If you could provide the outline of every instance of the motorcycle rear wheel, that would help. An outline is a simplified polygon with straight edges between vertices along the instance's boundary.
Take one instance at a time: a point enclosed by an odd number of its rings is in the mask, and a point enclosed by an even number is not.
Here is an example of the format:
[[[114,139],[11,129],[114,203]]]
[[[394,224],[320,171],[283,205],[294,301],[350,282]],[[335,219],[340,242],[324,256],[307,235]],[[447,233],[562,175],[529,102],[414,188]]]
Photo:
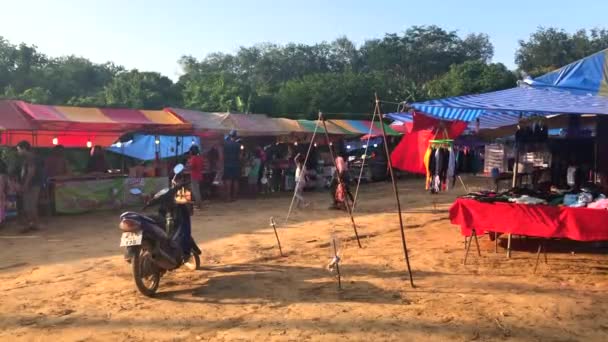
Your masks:
[[[200,268],[200,257],[198,254],[194,253],[192,255],[184,264],[187,268],[193,271],[195,270],[199,270]]]
[[[135,283],[139,291],[144,295],[148,297],[154,297],[159,286],[161,276],[160,271],[152,259],[151,255],[146,245],[144,244],[134,253],[132,263]]]

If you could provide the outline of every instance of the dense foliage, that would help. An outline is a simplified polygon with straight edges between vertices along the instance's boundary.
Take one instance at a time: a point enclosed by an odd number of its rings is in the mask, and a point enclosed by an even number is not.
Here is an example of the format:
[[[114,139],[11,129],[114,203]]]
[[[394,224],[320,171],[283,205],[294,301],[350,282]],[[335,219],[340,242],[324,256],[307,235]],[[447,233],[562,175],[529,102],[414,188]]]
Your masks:
[[[257,112],[283,116],[309,116],[319,110],[329,113],[369,113],[372,98],[375,91],[384,100],[393,102],[422,100],[503,89],[514,86],[518,75],[499,63],[492,63],[493,47],[487,34],[472,34],[464,37],[436,26],[414,26],[399,34],[386,34],[383,38],[368,40],[358,47],[346,37],[313,45],[295,44],[279,45],[267,43],[241,48],[233,54],[213,53],[202,59],[185,56],[178,61],[184,73],[176,83],[159,73],[125,69],[112,63],[96,64],[85,58],[73,56],[51,57],[26,44],[14,45],[0,37],[0,97],[23,99],[34,103],[149,108],[176,106],[207,111]],[[520,41],[515,60],[520,72],[536,76],[608,47],[608,31],[596,29],[589,32],[582,30],[572,34],[553,28],[540,28],[525,41]]]

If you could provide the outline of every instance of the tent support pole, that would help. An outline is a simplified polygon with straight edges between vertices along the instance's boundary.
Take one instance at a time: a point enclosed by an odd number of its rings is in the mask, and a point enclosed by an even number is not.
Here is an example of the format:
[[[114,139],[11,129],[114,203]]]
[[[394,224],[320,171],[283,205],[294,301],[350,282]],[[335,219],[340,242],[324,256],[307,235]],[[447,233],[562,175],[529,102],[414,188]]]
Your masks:
[[[339,184],[343,182],[343,180],[340,174],[337,170],[337,166],[335,156],[333,151],[333,147],[330,144],[330,138],[327,129],[326,123],[322,113],[320,111],[319,114],[318,120],[320,120],[323,125],[324,132],[326,140],[334,166],[336,169],[336,173]],[[356,225],[348,198],[348,194],[345,194],[345,199],[344,203],[349,215],[353,228],[355,235],[359,248],[362,248]]]
[[[383,140],[384,148],[386,153],[387,161],[393,189],[398,211],[400,228],[401,237],[404,254],[409,276],[410,284],[413,289],[415,287],[411,270],[404,229],[400,200],[396,183],[391,159],[384,125],[383,116],[382,112],[380,108],[380,102],[379,98],[377,94],[375,94],[375,107],[374,114],[378,115],[380,124],[382,131]]]
[[[376,115],[374,112],[369,128],[367,141],[365,146],[364,157],[362,160],[362,163],[357,183],[357,187],[354,196],[352,209],[354,213],[356,207],[361,181],[362,176],[365,168],[365,163],[367,158],[367,154],[371,137],[372,129],[373,129],[374,121],[376,117]]]
[[[519,147],[519,143],[516,142],[515,149],[515,154],[513,172],[512,188],[518,187],[517,186],[518,171],[519,157],[520,152]]]
[[[303,170],[306,170],[306,165],[307,165],[311,150],[314,145],[314,143],[319,126],[319,120],[317,120],[307,151],[304,162],[303,163],[304,167]],[[288,221],[290,216],[293,209],[293,205],[294,205],[298,189],[298,182],[305,176],[302,172],[299,179],[295,179],[295,176],[294,178],[295,182],[294,191],[292,198],[287,215],[285,219],[285,223],[283,224],[287,224]]]

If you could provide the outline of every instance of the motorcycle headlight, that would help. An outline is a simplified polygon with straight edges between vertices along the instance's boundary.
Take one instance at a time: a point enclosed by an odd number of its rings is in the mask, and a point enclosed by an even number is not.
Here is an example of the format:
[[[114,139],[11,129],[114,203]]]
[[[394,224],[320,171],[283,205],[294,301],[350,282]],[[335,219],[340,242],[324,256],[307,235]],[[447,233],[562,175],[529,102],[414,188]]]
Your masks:
[[[141,225],[140,222],[130,219],[124,219],[120,221],[119,227],[120,229],[126,232],[133,232],[137,231],[141,229]]]

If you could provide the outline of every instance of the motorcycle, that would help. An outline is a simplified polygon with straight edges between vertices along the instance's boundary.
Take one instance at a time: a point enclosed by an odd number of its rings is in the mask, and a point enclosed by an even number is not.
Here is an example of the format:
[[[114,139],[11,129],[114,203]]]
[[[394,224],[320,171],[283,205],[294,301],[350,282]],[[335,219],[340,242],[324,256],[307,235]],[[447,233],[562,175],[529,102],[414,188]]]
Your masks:
[[[144,295],[150,297],[154,296],[159,286],[161,277],[168,271],[174,270],[184,265],[192,270],[199,269],[201,252],[191,235],[191,202],[185,194],[184,184],[179,184],[174,180],[185,169],[181,163],[174,167],[174,175],[169,188],[164,188],[157,193],[146,203],[143,210],[153,206],[158,206],[158,215],[153,218],[137,212],[126,212],[121,215],[119,227],[123,232],[121,237],[120,246],[126,248],[125,260],[132,264],[132,271],[135,283],[139,291]],[[137,196],[142,195],[142,190],[133,187],[129,193]]]

